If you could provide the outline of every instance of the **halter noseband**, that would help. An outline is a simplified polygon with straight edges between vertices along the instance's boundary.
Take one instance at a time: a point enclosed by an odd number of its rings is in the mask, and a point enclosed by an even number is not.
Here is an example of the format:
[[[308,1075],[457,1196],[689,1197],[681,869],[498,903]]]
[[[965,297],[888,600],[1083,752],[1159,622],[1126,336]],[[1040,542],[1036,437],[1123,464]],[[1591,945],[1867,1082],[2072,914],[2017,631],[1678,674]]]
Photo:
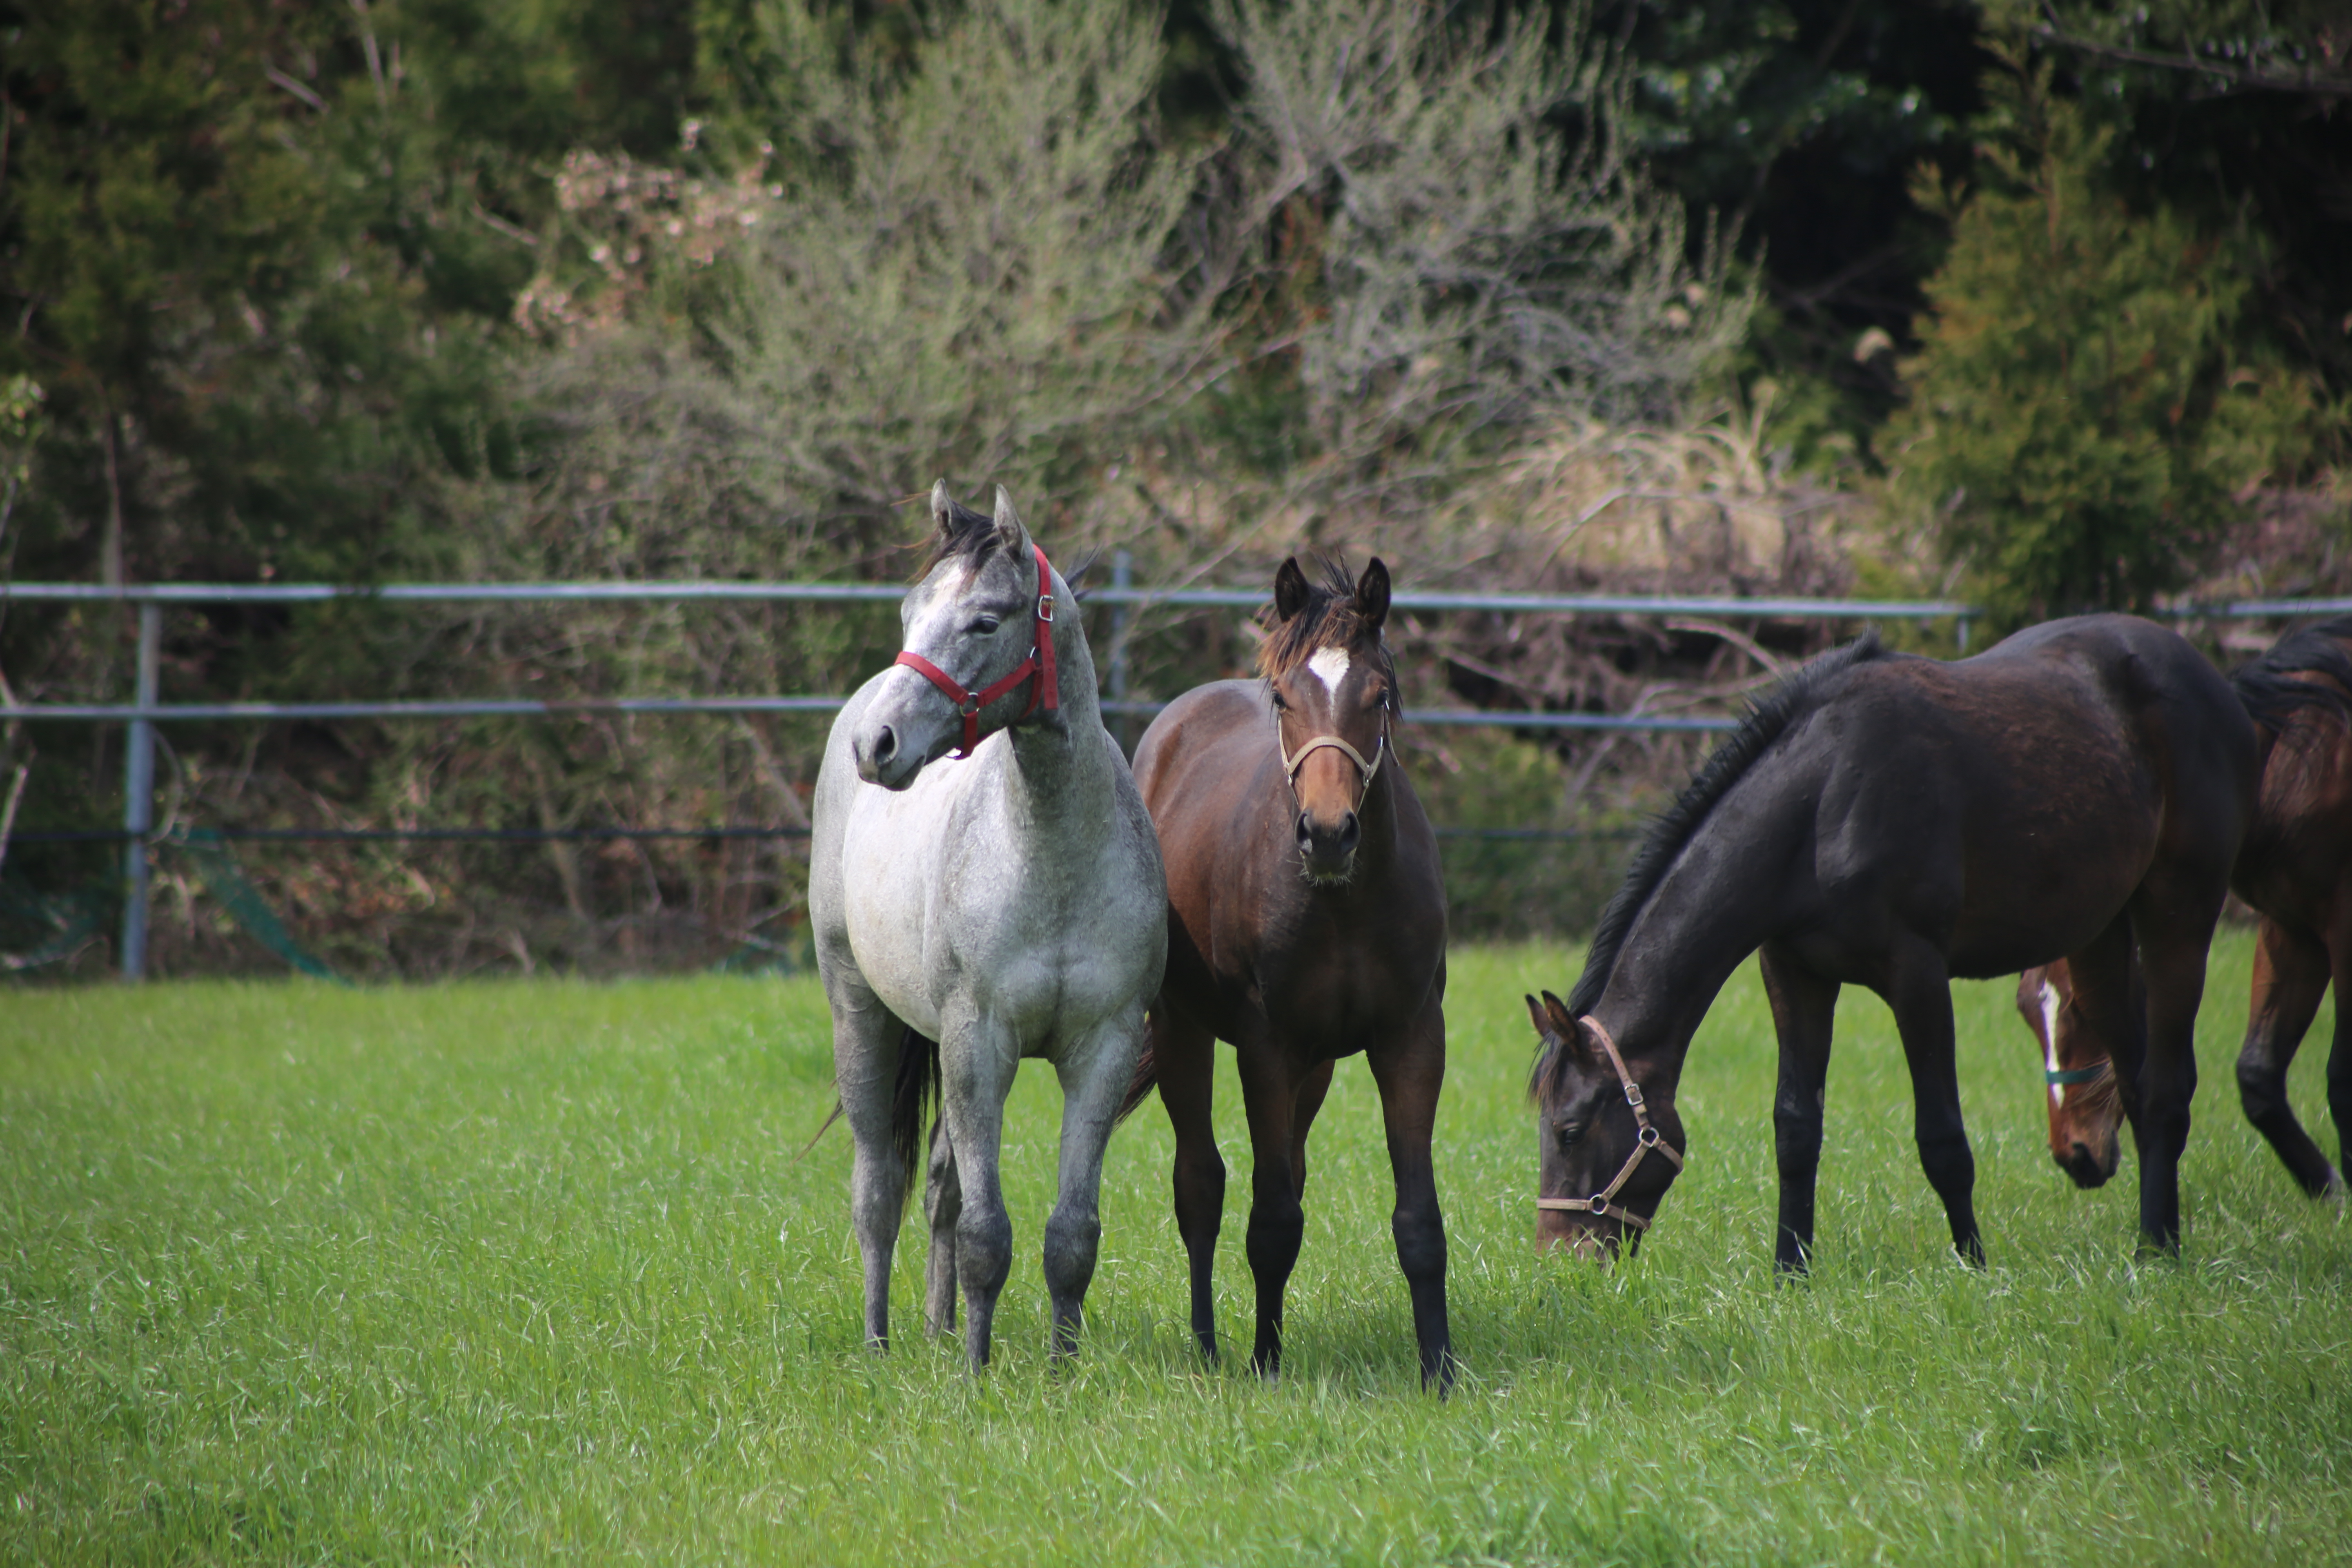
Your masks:
[[[1282,758],[1288,784],[1296,796],[1297,774],[1311,753],[1319,749],[1337,749],[1354,763],[1360,776],[1360,800],[1368,795],[1388,750],[1385,698],[1382,703],[1383,719],[1372,758],[1369,763],[1350,743],[1334,733],[1312,737],[1293,753],[1284,746],[1281,726],[1281,712],[1278,709],[1274,716],[1277,751]]]
[[[955,704],[962,721],[961,742],[950,757],[959,760],[971,756],[978,742],[978,716],[981,710],[1024,680],[1035,676],[1027,704],[1014,723],[1040,710],[1050,712],[1058,708],[1058,685],[1052,630],[1054,598],[1050,571],[1041,547],[1031,545],[1038,573],[1038,587],[1034,614],[1034,642],[1026,658],[1003,678],[977,692],[968,690],[929,659],[909,650],[900,652],[893,664],[908,666],[923,675]]]
[[[1648,1118],[1640,1088],[1628,1070],[1612,1038],[1597,1019],[1588,1015],[1579,1022],[1589,1025],[1601,1044],[1622,1085],[1627,1104],[1632,1108],[1638,1128],[1636,1145],[1608,1185],[1588,1198],[1556,1199],[1538,1196],[1535,1203],[1538,1211],[1582,1212],[1614,1219],[1641,1232],[1650,1227],[1651,1221],[1613,1202],[1648,1152],[1654,1149],[1679,1171],[1685,1165],[1683,1155],[1666,1143]]]
[[[2045,1068],[2045,1081],[2052,1086],[2085,1084],[2095,1080],[2113,1071],[2111,1060],[2103,1060],[2088,1068],[2066,1069]]]

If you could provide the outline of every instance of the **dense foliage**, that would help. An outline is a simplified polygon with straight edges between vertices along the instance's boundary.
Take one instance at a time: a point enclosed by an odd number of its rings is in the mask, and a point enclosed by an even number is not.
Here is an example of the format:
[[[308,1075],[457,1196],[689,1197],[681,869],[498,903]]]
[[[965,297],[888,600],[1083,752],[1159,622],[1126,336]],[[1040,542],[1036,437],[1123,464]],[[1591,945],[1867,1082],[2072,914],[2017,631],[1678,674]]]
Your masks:
[[[1125,549],[1142,581],[1255,581],[1293,548],[1379,549],[1415,584],[1833,590],[1986,591],[2006,614],[2147,599],[2213,563],[2273,587],[2336,581],[2352,283],[2345,38],[2325,5],[1976,6],[1852,0],[1433,7],[1391,0],[836,4],[830,0],[189,0],[0,5],[1,569],[22,580],[901,576],[913,493],[1004,480],[1067,559]],[[163,774],[172,825],[797,823],[820,727],[787,721],[656,725],[598,717],[563,724],[173,726]],[[167,698],[843,690],[887,654],[888,616],[667,610],[391,612],[350,605],[300,613],[174,612],[165,628]],[[277,903],[349,966],[415,968],[699,951],[795,910],[796,864],[747,846],[251,854]],[[1398,628],[1421,699],[1643,710],[1723,703],[1830,630],[1419,619]],[[1460,822],[1622,827],[1693,759],[1681,740],[1435,738],[1428,793]],[[26,700],[117,700],[128,681],[129,616],[14,605],[0,621],[0,676]],[[46,727],[0,737],[15,829],[86,828],[119,816],[115,735]],[[1240,617],[1151,612],[1131,625],[1140,695],[1246,666],[1251,631]],[[1467,850],[1475,928],[1579,924],[1584,900]],[[4,864],[21,889],[108,885],[110,848],[18,843]],[[167,871],[182,950],[221,962],[231,940],[202,887]],[[1574,877],[1606,879],[1604,839]]]

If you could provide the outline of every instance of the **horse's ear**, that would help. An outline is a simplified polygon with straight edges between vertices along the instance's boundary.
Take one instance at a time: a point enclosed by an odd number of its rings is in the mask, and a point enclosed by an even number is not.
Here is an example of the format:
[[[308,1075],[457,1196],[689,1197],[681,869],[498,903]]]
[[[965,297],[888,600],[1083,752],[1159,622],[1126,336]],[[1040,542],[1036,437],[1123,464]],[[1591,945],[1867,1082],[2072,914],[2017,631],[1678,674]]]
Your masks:
[[[1004,548],[1017,559],[1027,539],[1024,528],[1007,490],[1000,484],[995,490],[993,522],[1000,541]]]
[[[1364,624],[1377,634],[1382,627],[1390,606],[1391,595],[1390,574],[1383,562],[1378,557],[1373,557],[1360,578],[1355,594],[1358,613]]]
[[[1296,558],[1286,558],[1277,572],[1275,587],[1275,605],[1277,620],[1286,622],[1306,607],[1310,596],[1307,581]]]
[[[1547,990],[1542,993],[1542,999],[1549,1021],[1549,1027],[1573,1047],[1580,1047],[1583,1037],[1581,1030],[1564,1003],[1555,994]]]
[[[943,478],[936,480],[929,500],[935,525],[943,538],[952,538],[955,532],[955,505],[946,481]]]
[[[1523,999],[1528,1010],[1532,1025],[1539,1037],[1548,1037],[1551,1035],[1552,1029],[1545,1011],[1534,995],[1524,995]]]

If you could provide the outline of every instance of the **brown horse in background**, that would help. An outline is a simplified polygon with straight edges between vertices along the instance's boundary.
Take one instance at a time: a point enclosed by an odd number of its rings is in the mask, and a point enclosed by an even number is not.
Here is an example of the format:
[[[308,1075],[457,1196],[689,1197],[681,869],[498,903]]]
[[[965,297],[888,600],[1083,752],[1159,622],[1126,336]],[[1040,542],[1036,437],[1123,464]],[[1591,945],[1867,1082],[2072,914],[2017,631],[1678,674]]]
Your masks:
[[[1174,1208],[1191,1265],[1191,1325],[1206,1356],[1217,1359],[1212,1275],[1226,1179],[1211,1115],[1214,1041],[1235,1045],[1255,1163],[1246,1250],[1257,1289],[1254,1370],[1278,1373],[1284,1292],[1302,1243],[1307,1140],[1339,1058],[1364,1052],[1381,1094],[1396,1195],[1391,1231],[1411,1296],[1423,1382],[1449,1385],[1454,1372],[1444,1291],[1446,1246],[1431,1161],[1432,1131],[1444,1077],[1446,911],[1435,838],[1389,737],[1397,709],[1396,677],[1381,638],[1391,584],[1377,558],[1353,584],[1335,564],[1313,585],[1292,559],[1279,569],[1259,681],[1224,680],[1188,691],[1157,717],[1137,748],[1134,772],[1160,835],[1169,886],[1169,955],[1141,1064],[1124,1111],[1141,1102],[1156,1081],[1175,1132]]]
[[[2341,1194],[2344,1182],[2295,1117],[2286,1096],[2285,1075],[2332,979],[2341,998],[2352,964],[2352,616],[2298,630],[2232,675],[2231,685],[2257,726],[2263,769],[2255,811],[2231,873],[2231,888],[2261,915],[2247,1030],[2236,1070],[2243,1111],[2309,1194]],[[2142,1027],[2137,1010],[2119,1021],[2091,1018],[2077,1009],[2063,961],[2021,976],[2019,1008],[2042,1042],[2048,1071],[2096,1075],[2107,1063],[2114,1029]],[[2084,1079],[2084,1096],[2053,1090],[2049,1111],[2053,1153],[2082,1186],[2095,1186],[2069,1157],[2072,1148],[2114,1148],[2116,1126],[2135,1110],[2130,1101]],[[2328,1068],[2328,1103],[2338,1131],[2340,1160],[2352,1135],[2352,1025],[2340,1003]],[[2054,1041],[2040,1012],[2044,982],[2061,997]]]
[[[2096,1020],[2094,999],[2077,995],[2069,962],[2064,957],[2022,972],[2015,995],[2018,1010],[2042,1049],[2050,1148],[2053,1159],[2081,1189],[2097,1188],[2113,1176],[2120,1161],[2119,1126],[2129,1112],[2110,1057],[2105,1029],[2143,1027],[2145,1002],[2136,954],[2129,960],[2129,1014],[2122,1020]]]

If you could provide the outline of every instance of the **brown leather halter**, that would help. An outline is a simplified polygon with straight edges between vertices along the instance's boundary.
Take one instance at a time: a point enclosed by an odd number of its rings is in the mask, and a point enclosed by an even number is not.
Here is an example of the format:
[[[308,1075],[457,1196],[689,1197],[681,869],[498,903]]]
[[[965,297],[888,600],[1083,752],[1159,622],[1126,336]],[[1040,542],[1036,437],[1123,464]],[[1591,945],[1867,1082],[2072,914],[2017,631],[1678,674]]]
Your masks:
[[[1058,705],[1058,685],[1052,629],[1054,597],[1049,567],[1041,548],[1032,543],[1038,575],[1038,588],[1034,615],[1034,643],[1025,658],[1005,676],[977,693],[968,690],[926,658],[909,650],[901,652],[893,662],[917,669],[955,704],[962,721],[961,743],[950,756],[958,760],[971,756],[978,742],[978,716],[981,710],[1023,681],[1035,676],[1027,704],[1013,722],[1018,722],[1038,710],[1055,711]]]
[[[1539,1211],[1582,1212],[1617,1220],[1638,1230],[1646,1230],[1653,1222],[1613,1202],[1647,1154],[1654,1149],[1680,1171],[1685,1166],[1683,1155],[1667,1143],[1648,1119],[1641,1089],[1633,1079],[1608,1030],[1589,1014],[1579,1022],[1591,1027],[1603,1047],[1622,1085],[1627,1103],[1632,1108],[1638,1128],[1636,1145],[1608,1185],[1588,1198],[1559,1199],[1538,1196],[1535,1205]]]

